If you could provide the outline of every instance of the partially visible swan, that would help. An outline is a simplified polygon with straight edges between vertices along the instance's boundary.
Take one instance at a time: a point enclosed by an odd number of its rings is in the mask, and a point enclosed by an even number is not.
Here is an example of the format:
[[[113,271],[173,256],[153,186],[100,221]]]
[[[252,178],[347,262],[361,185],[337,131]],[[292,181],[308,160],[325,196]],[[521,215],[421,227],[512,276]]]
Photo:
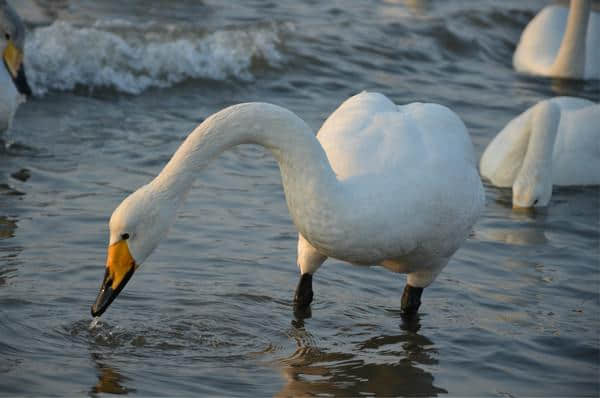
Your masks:
[[[31,95],[31,90],[26,80],[25,75],[24,68],[22,64],[23,56],[23,50],[25,39],[25,27],[17,14],[11,6],[4,0],[0,0],[0,47],[3,62],[0,66],[0,132],[7,130],[10,126],[15,113],[18,106],[23,100],[22,94],[27,95]]]
[[[481,175],[500,187],[513,187],[513,207],[547,206],[551,197],[553,185],[600,185],[600,105],[584,99],[569,97],[556,97],[538,103],[508,123],[505,127],[492,141],[483,153],[480,163]]]
[[[526,27],[522,34],[513,58],[514,68],[518,71],[536,75],[563,78],[592,79],[600,79],[600,13],[591,11],[591,0],[571,0],[569,9],[559,5],[551,5],[546,7],[536,15]]]
[[[327,120],[316,137],[308,126],[291,111],[266,103],[248,103],[231,106],[209,117],[190,134],[158,176],[125,199],[112,214],[109,225],[110,235],[105,276],[97,299],[91,311],[94,316],[102,314],[136,270],[165,236],[198,173],[212,159],[237,144],[257,144],[269,149],[278,162],[288,209],[299,232],[298,260],[301,276],[295,298],[296,308],[307,308],[312,299],[312,276],[328,256],[359,265],[382,265],[395,272],[409,273],[400,308],[408,315],[414,314],[419,307],[422,290],[432,282],[467,236],[483,208],[484,196],[471,141],[463,123],[456,114],[441,105],[416,103],[398,107],[382,94],[363,92],[347,100]]]

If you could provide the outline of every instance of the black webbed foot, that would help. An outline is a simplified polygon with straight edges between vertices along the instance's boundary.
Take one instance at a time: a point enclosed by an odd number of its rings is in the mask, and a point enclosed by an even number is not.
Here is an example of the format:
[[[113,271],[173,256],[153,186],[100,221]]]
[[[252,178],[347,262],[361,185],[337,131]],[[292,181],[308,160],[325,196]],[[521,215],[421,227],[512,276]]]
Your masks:
[[[302,274],[297,287],[294,298],[294,313],[296,317],[301,319],[310,318],[311,314],[311,310],[310,305],[313,299],[312,280],[312,274],[306,273]]]
[[[401,307],[402,317],[406,318],[410,318],[414,317],[417,313],[421,303],[421,296],[424,288],[411,286],[408,284],[406,284],[402,297],[401,302]]]

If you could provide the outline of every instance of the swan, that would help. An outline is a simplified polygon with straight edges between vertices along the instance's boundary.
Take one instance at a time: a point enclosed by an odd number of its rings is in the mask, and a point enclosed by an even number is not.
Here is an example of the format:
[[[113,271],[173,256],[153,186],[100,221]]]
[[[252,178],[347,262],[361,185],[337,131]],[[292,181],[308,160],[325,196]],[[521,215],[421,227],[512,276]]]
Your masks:
[[[469,233],[484,206],[484,192],[478,172],[472,144],[464,124],[456,114],[442,105],[417,103],[397,106],[382,94],[363,92],[348,99],[327,119],[316,137],[304,121],[289,110],[267,103],[247,103],[231,106],[210,116],[189,135],[160,173],[149,183],[128,196],[114,211],[109,222],[110,235],[105,273],[98,296],[91,309],[93,317],[101,315],[167,232],[199,171],[212,159],[230,147],[240,144],[258,144],[269,150],[278,162],[288,209],[299,234],[297,262],[301,274],[294,300],[296,309],[308,309],[313,297],[311,277],[328,257],[360,265],[381,265],[393,271],[409,274],[401,301],[402,311],[409,316],[417,312],[423,289],[433,281]]]
[[[18,15],[10,5],[4,0],[0,0],[0,48],[2,52],[3,63],[0,67],[0,132],[7,130],[11,125],[13,117],[19,104],[24,101],[22,95],[31,96],[31,90],[27,82],[24,69],[22,62],[23,58],[23,51],[25,39],[25,28],[21,20]]]
[[[480,171],[482,176],[490,181],[493,185],[501,187],[512,187],[513,203],[514,208],[540,207],[547,206],[551,198],[553,185],[600,185],[600,115],[600,105],[585,99],[570,97],[556,97],[551,99],[542,101],[531,107],[511,121],[497,135],[486,148],[480,160]]]
[[[513,57],[513,63],[515,70],[529,74],[562,78],[587,79],[600,79],[600,45],[598,41],[600,37],[600,13],[591,11],[591,0],[572,0],[568,9],[559,5],[551,5],[546,7],[539,12],[526,27],[521,36]]]

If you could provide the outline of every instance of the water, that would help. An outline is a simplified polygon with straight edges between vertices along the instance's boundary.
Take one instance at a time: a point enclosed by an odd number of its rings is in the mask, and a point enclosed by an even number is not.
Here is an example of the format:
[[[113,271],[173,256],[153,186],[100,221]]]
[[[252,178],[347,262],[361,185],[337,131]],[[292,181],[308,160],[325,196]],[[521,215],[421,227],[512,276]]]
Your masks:
[[[599,100],[598,82],[576,83],[516,75],[510,59],[522,28],[545,2],[499,1],[239,1],[69,1],[29,0],[19,4],[29,26],[26,61],[35,97],[21,107],[0,151],[0,395],[96,396],[104,393],[146,396],[216,395],[237,396],[360,395],[599,396],[600,280],[600,192],[599,188],[556,188],[548,210],[518,213],[511,209],[510,191],[486,185],[487,207],[471,236],[425,295],[418,320],[405,324],[398,313],[405,278],[377,267],[365,269],[330,260],[316,274],[311,319],[295,320],[291,300],[299,276],[295,264],[296,234],[287,212],[276,162],[258,147],[238,147],[219,158],[200,176],[170,235],[96,324],[88,313],[103,277],[109,214],[123,198],[158,172],[190,130],[210,114],[230,104],[253,100],[270,101],[293,110],[315,129],[345,98],[364,89],[383,92],[398,103],[429,101],[444,104],[456,111],[467,124],[478,154],[505,123],[539,100],[564,93]]]

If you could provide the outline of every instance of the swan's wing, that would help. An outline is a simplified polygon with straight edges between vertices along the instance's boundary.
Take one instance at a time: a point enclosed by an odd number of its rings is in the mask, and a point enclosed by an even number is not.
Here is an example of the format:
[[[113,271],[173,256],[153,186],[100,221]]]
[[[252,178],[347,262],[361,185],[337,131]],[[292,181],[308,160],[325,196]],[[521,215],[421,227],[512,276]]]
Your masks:
[[[533,73],[540,73],[553,64],[561,44],[562,38],[566,28],[569,9],[562,6],[552,5],[544,8],[533,18],[523,31],[513,57],[513,65],[516,70]]]
[[[423,167],[427,164],[457,160],[474,163],[472,144],[465,127],[459,117],[447,108],[441,105],[416,103],[402,106],[397,106],[381,94],[363,92],[347,100],[326,120],[317,137],[321,143],[334,170],[340,179],[364,175],[380,176],[405,174],[407,169]]]
[[[588,79],[600,79],[600,46],[599,42],[600,34],[600,12],[591,12],[588,24],[588,30],[586,38],[586,55],[585,78]]]
[[[582,99],[589,105],[575,107],[561,112],[561,119],[553,153],[553,183],[557,185],[600,185],[600,128],[600,105]],[[579,105],[583,104],[578,100]]]
[[[596,104],[589,100],[581,98],[565,96],[561,96],[559,97],[555,97],[550,100],[553,103],[557,104],[561,110],[561,113],[567,111],[572,111],[589,107]]]
[[[530,123],[533,106],[509,122],[494,138],[488,145],[483,154],[480,161],[480,172],[482,176],[490,180],[495,186],[504,187],[511,187],[521,167],[527,148],[530,132]]]

